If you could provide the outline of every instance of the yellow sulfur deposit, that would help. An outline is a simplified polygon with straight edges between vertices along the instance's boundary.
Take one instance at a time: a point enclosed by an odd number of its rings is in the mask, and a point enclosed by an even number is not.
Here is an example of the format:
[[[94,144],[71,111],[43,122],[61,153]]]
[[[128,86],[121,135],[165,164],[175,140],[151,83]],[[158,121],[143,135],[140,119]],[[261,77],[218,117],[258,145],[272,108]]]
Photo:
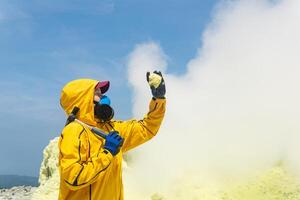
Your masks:
[[[255,180],[239,186],[236,186],[224,192],[221,196],[222,200],[300,200],[300,183],[293,177],[287,172],[283,166],[276,166]]]
[[[58,198],[59,181],[58,160],[59,151],[58,146],[58,137],[50,141],[50,142],[43,152],[43,160],[41,164],[40,172],[39,177],[39,186],[35,191],[32,196],[32,200],[57,200]]]
[[[150,86],[154,86],[156,88],[160,85],[162,78],[162,77],[154,73],[150,73],[149,80],[149,84]]]
[[[223,181],[222,183],[206,185],[195,180],[195,175],[191,176],[187,175],[181,180],[174,183],[172,187],[161,193],[153,192],[153,195],[136,195],[134,191],[130,191],[131,193],[125,195],[126,200],[300,200],[300,183],[287,169],[283,164],[275,166],[269,170],[260,172],[257,176],[243,179],[239,179],[240,181]],[[44,158],[41,165],[39,181],[40,185],[35,191],[32,197],[33,200],[56,200],[58,195],[59,180],[59,176],[57,164],[58,158],[58,148],[57,144],[58,138],[53,139],[44,150]],[[133,188],[125,181],[125,194],[127,190],[126,188]],[[201,173],[197,172],[197,176],[201,181]],[[127,167],[126,163],[122,163],[124,167]],[[137,194],[140,191],[136,191]]]
[[[286,171],[284,166],[280,165],[281,166],[276,166],[269,170],[263,173],[259,176],[250,178],[242,182],[234,183],[231,182],[213,186],[207,186],[200,184],[191,183],[187,180],[176,184],[175,188],[172,189],[165,194],[156,194],[152,195],[151,200],[300,200],[300,183],[287,171]]]

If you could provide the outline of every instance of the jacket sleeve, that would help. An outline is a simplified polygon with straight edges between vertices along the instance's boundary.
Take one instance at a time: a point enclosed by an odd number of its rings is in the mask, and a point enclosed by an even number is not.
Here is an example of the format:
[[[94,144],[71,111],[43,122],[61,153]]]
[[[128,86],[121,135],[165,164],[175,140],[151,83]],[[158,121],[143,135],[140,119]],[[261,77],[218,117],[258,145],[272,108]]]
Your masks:
[[[150,103],[148,112],[144,117],[143,119],[138,121],[136,120],[132,120],[121,122],[119,122],[120,127],[119,131],[120,135],[124,138],[124,143],[122,147],[122,151],[125,152],[135,147],[144,143],[149,140],[156,135],[159,129],[165,114],[166,106],[166,99],[155,99],[153,98]]]
[[[77,190],[87,186],[91,184],[97,180],[105,171],[109,166],[112,159],[112,155],[108,152],[101,149],[98,154],[91,157],[89,157],[89,143],[85,137],[82,138],[83,134],[87,134],[85,129],[80,125],[76,123],[72,123],[65,127],[62,133],[59,143],[60,156],[59,157],[59,164],[61,179],[71,190]]]

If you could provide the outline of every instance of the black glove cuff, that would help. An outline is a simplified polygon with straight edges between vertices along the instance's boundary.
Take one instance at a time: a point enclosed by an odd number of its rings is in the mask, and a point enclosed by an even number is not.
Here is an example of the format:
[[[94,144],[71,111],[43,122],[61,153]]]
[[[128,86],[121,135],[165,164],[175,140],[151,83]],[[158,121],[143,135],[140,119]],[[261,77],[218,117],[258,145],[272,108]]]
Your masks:
[[[111,153],[107,150],[105,149],[102,151],[106,154]]]

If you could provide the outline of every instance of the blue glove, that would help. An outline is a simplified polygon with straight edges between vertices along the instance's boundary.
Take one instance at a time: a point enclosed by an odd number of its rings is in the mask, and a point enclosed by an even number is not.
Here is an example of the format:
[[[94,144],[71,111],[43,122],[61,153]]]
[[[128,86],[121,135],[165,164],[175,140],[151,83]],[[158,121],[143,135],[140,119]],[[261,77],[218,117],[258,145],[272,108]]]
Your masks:
[[[104,144],[104,149],[108,150],[114,157],[120,150],[120,147],[123,145],[124,139],[119,135],[117,131],[113,131],[109,133],[106,137],[105,146]]]
[[[151,91],[154,98],[163,99],[165,98],[166,89],[164,80],[162,75],[160,71],[154,71],[153,73],[157,74],[157,75],[161,76],[162,79],[161,82],[157,88],[156,88],[153,86],[151,86]],[[147,80],[147,81],[149,84],[149,80],[150,72],[147,72],[146,76]]]

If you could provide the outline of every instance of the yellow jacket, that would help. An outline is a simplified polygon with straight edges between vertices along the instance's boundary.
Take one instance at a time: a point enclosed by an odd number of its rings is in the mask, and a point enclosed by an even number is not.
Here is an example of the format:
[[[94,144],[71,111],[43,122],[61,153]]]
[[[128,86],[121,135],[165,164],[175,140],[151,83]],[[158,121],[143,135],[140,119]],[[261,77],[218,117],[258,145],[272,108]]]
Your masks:
[[[76,122],[72,122],[63,129],[59,142],[59,147],[60,153],[59,157],[60,185],[59,200],[91,200],[123,200],[122,169],[122,154],[127,151],[151,139],[158,131],[164,116],[166,99],[151,99],[148,113],[143,120],[115,121],[104,123],[97,122],[94,116],[94,89],[98,81],[87,79],[79,79],[69,83],[63,88],[60,101],[63,108],[67,114],[71,113],[72,109],[76,106],[80,108],[77,118],[82,121],[90,125],[95,126],[107,133],[114,130],[119,132],[124,139],[124,143],[119,153],[114,157],[109,153],[103,149],[105,141],[85,127]]]

